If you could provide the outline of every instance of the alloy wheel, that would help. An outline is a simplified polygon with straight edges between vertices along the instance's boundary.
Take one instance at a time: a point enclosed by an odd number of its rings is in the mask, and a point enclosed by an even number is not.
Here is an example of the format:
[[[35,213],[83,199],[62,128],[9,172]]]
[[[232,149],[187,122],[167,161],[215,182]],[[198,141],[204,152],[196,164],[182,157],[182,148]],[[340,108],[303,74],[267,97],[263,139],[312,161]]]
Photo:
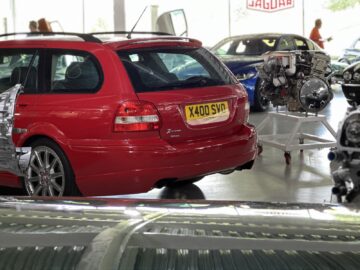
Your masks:
[[[25,178],[24,177],[24,182],[27,193],[32,196],[63,196],[65,189],[65,174],[64,167],[60,158],[55,151],[50,148],[46,146],[38,146],[33,149],[32,154]]]

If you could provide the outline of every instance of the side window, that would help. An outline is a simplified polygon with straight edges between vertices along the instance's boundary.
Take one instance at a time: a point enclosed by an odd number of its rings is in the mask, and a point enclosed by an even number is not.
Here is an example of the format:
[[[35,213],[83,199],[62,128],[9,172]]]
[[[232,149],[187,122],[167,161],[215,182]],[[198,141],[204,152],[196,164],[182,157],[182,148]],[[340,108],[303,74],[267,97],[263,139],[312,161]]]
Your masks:
[[[97,60],[90,54],[83,52],[77,52],[61,51],[59,52],[54,52],[49,55],[51,65],[50,86],[50,92],[55,93],[93,93],[98,91],[102,82],[102,78],[99,65],[97,64]]]
[[[250,46],[246,46],[243,41],[240,41],[236,47],[236,51],[235,49],[236,54],[242,54],[248,49],[246,48]]]
[[[316,50],[316,47],[314,45],[311,41],[307,41],[307,43],[310,51],[311,50]]]
[[[36,92],[38,88],[38,70],[39,56],[36,51],[18,50],[5,50],[0,52],[0,93],[8,89],[17,84],[22,84],[24,88],[24,93]]]
[[[294,50],[294,45],[292,39],[289,37],[285,37],[281,38],[279,42],[278,49],[280,51],[289,51]]]
[[[299,50],[309,50],[309,48],[305,40],[299,38],[295,38],[294,41],[295,41],[296,49]]]
[[[230,42],[227,42],[217,49],[215,52],[216,55],[228,55],[229,53],[230,48],[232,43],[232,41],[228,41]]]

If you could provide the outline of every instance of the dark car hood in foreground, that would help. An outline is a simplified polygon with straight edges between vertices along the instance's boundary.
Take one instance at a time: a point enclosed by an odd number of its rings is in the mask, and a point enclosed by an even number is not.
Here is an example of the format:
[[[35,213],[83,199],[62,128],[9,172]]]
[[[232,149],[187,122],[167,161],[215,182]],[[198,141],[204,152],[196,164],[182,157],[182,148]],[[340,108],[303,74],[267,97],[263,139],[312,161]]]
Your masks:
[[[31,199],[3,198],[0,201],[0,269],[166,269],[338,269],[360,269],[360,216],[359,211],[336,205],[308,205],[273,203],[187,201],[152,201],[89,199],[81,200],[43,200],[35,201]]]

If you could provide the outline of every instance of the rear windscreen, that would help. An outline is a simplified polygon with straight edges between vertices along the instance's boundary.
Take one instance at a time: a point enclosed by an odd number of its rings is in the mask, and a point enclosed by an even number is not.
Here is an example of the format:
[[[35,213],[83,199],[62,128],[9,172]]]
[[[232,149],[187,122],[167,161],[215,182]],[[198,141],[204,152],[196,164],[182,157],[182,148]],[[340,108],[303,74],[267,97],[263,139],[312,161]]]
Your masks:
[[[127,71],[136,92],[145,92],[180,89],[235,84],[237,82],[218,59],[205,49],[201,48],[170,48],[157,48],[155,49],[146,49],[127,51],[119,51],[118,54]]]

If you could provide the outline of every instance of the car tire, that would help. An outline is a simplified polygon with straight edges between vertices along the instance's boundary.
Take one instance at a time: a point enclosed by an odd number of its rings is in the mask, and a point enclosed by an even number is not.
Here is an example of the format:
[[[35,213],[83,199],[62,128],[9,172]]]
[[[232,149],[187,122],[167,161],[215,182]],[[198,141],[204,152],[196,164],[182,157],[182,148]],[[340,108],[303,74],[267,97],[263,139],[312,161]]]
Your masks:
[[[69,161],[60,147],[54,141],[44,138],[32,142],[31,144],[32,152],[29,166],[26,170],[26,174],[23,180],[24,189],[29,196],[50,196],[54,197],[67,196],[80,196],[81,194],[75,183],[75,177]]]
[[[176,188],[181,187],[192,184],[199,181],[205,177],[201,176],[200,177],[196,177],[189,179],[185,180],[177,181],[167,184],[165,184],[165,187],[172,188]]]
[[[259,78],[255,86],[254,97],[254,103],[252,107],[253,111],[258,112],[263,112],[268,110],[270,102],[269,100],[262,96],[260,91],[261,89],[260,84],[261,86],[261,81]]]

